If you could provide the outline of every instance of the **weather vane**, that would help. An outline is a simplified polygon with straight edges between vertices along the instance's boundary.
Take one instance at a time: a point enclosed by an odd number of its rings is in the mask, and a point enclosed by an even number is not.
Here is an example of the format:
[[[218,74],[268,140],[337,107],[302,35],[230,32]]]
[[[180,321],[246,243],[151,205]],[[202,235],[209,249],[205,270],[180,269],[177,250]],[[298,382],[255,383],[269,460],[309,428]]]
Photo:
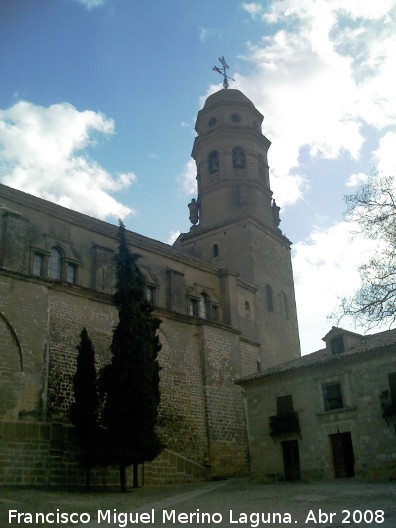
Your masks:
[[[224,89],[227,89],[229,86],[228,79],[229,79],[235,82],[235,80],[227,75],[225,70],[229,69],[229,67],[226,62],[224,56],[223,56],[219,58],[220,63],[222,64],[222,68],[215,66],[212,69],[217,72],[221,74],[224,77],[223,84]]]

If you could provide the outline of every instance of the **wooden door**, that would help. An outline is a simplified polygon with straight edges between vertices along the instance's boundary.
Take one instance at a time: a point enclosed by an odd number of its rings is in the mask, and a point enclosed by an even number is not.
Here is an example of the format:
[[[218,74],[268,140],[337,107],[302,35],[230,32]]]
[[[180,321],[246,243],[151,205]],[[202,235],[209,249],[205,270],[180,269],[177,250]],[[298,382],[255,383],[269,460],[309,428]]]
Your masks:
[[[351,434],[352,433],[348,432],[346,433],[339,433],[331,435],[330,434],[334,468],[336,478],[349,477],[354,476],[354,458]]]
[[[283,458],[284,466],[285,480],[289,481],[298,480],[300,479],[300,462],[299,455],[298,440],[291,440],[282,442]]]

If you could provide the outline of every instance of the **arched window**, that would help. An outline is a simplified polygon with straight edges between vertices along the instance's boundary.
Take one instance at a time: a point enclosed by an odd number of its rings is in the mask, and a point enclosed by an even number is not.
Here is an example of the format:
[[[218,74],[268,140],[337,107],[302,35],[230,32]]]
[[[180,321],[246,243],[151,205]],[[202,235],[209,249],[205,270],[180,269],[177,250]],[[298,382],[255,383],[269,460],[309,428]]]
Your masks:
[[[210,302],[209,298],[207,294],[203,292],[200,296],[199,307],[199,317],[205,319],[209,319],[210,317]]]
[[[215,172],[219,170],[219,156],[218,151],[212,151],[209,153],[208,160],[208,165],[209,173],[211,173]]]
[[[51,249],[48,267],[48,277],[52,279],[59,280],[61,279],[62,265],[62,255],[59,249],[55,247],[51,248]]]
[[[275,311],[274,310],[273,301],[273,294],[271,286],[268,283],[266,286],[266,292],[267,310],[271,312]]]
[[[213,251],[213,256],[216,257],[219,255],[219,249],[218,244],[214,244],[212,249]]]
[[[240,147],[234,147],[232,151],[233,168],[245,168],[246,164],[246,160],[245,153],[244,149]]]

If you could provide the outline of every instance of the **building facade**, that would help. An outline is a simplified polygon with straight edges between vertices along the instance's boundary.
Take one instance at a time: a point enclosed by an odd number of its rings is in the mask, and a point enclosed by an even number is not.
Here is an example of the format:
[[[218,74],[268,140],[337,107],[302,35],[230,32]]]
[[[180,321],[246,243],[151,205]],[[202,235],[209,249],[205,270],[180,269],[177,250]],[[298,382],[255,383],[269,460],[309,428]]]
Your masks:
[[[244,387],[247,401],[247,418],[252,477],[256,480],[313,480],[349,477],[373,480],[396,479],[396,330],[365,336],[334,327],[324,338],[327,348],[240,379],[237,383]]]
[[[210,96],[198,115],[193,156],[197,164],[198,196],[189,205],[192,228],[171,246],[131,232],[126,235],[132,251],[141,255],[139,263],[147,283],[147,294],[162,322],[160,329],[161,399],[159,433],[168,450],[145,469],[146,481],[156,483],[202,477],[209,472],[212,477],[247,474],[248,452],[244,405],[241,390],[232,380],[300,356],[300,352],[289,242],[279,228],[279,212],[270,190],[267,155],[270,143],[261,132],[262,115],[240,91],[224,89]],[[94,344],[98,370],[110,360],[109,348],[117,316],[112,300],[115,279],[114,260],[117,230],[115,226],[7,187],[0,186],[0,452],[3,463],[0,467],[0,484],[72,484],[82,480],[75,449],[74,432],[69,423],[69,408],[73,400],[72,381],[76,366],[76,348],[82,328],[86,327]],[[97,483],[108,483],[111,477],[103,471],[94,476]]]

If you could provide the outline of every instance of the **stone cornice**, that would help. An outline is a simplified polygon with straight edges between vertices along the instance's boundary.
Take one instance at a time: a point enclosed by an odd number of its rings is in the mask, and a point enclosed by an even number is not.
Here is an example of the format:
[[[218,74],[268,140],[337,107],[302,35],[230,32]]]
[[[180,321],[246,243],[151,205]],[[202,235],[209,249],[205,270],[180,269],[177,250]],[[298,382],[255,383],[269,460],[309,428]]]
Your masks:
[[[20,204],[40,212],[48,214],[56,218],[94,232],[116,240],[118,230],[117,226],[109,223],[50,202],[41,198],[36,197],[19,190],[13,189],[0,183],[0,204],[2,196],[16,204]],[[211,266],[207,263],[186,254],[181,250],[159,241],[152,239],[131,231],[127,231],[127,241],[131,245],[145,250],[149,252],[153,252],[175,260],[183,262],[187,264],[211,273],[217,273],[217,268]]]
[[[0,274],[15,279],[39,285],[48,288],[48,290],[52,290],[77,296],[86,298],[103,303],[113,305],[112,295],[101,292],[75,284],[43,278],[37,277],[33,275],[29,275],[4,268],[0,268]]]
[[[277,240],[281,243],[288,246],[289,250],[292,243],[278,228],[273,228],[264,223],[259,223],[250,216],[242,215],[240,217],[224,222],[218,224],[211,227],[200,229],[199,225],[194,229],[188,233],[181,233],[181,243],[186,242],[191,240],[205,238],[209,233],[213,235],[217,231],[224,231],[224,230],[242,223],[250,223],[261,230],[265,231],[268,235]]]

